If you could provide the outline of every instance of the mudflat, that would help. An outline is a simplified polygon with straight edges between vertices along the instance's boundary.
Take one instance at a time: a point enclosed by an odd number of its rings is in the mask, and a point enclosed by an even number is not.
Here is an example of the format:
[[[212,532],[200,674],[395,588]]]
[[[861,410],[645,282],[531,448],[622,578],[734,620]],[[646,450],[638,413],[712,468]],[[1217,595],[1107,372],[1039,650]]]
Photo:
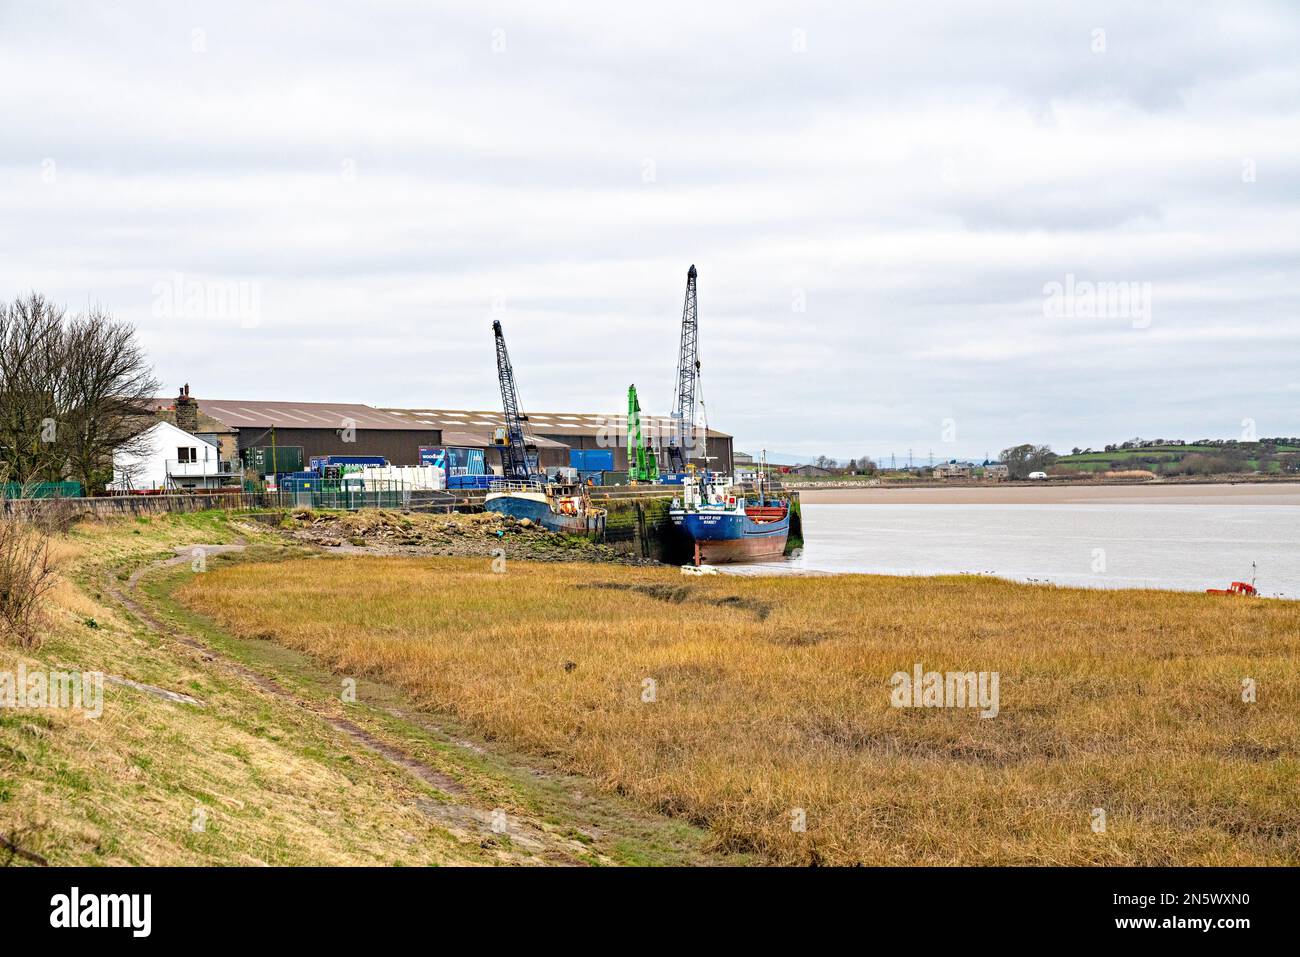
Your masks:
[[[1004,505],[1039,504],[1122,504],[1230,505],[1255,506],[1300,505],[1300,483],[1176,484],[1153,483],[1144,485],[1044,485],[1040,486],[1004,485],[907,488],[883,486],[856,488],[799,489],[802,504],[1000,504]]]

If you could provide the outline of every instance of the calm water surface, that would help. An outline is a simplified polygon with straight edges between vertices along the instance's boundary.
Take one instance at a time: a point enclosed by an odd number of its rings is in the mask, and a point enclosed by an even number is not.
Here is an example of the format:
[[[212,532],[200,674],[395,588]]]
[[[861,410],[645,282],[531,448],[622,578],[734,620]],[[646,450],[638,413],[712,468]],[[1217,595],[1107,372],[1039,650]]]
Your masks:
[[[1300,506],[1251,505],[1097,504],[1077,505],[827,504],[802,506],[805,546],[801,556],[782,563],[726,568],[733,573],[805,572],[922,575],[953,573],[984,573],[1016,580],[1101,588],[1152,588],[1197,591],[1253,578],[1263,595],[1300,599]]]

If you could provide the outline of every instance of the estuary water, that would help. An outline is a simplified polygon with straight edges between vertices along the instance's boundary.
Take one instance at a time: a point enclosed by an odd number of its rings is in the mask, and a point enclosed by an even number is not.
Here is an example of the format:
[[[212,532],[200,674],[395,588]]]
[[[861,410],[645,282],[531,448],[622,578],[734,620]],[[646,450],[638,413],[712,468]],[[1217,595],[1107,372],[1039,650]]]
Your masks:
[[[870,573],[900,575],[979,573],[1020,581],[1103,588],[1147,588],[1198,591],[1254,578],[1262,596],[1300,598],[1300,505],[1219,503],[1145,504],[1099,501],[1087,504],[803,504],[805,546],[800,554],[785,562],[725,568],[735,573]]]

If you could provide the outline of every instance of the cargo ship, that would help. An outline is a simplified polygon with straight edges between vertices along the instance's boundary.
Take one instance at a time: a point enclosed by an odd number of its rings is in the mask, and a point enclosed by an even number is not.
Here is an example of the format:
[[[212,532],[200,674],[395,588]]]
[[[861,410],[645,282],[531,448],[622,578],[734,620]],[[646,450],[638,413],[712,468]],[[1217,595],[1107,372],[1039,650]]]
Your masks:
[[[543,481],[538,480],[522,481],[497,480],[491,484],[485,498],[485,510],[522,520],[526,519],[551,531],[600,540],[604,535],[607,511],[592,505],[581,485]]]
[[[691,548],[694,563],[722,564],[727,563],[773,561],[783,557],[790,529],[790,507],[788,501],[772,499],[761,493],[756,503],[749,503],[735,488],[730,478],[688,473],[682,479],[682,497],[673,501],[669,514],[674,525],[686,538]]]

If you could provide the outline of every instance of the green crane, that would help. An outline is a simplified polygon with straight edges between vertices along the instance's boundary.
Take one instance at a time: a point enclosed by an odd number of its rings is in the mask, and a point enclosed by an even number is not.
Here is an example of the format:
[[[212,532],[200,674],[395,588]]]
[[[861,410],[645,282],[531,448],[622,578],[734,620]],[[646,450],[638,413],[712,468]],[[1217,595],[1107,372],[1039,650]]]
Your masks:
[[[629,386],[628,399],[628,435],[627,439],[629,479],[634,482],[656,482],[659,478],[659,469],[656,455],[649,440],[643,437],[640,418],[640,407],[635,385]]]

